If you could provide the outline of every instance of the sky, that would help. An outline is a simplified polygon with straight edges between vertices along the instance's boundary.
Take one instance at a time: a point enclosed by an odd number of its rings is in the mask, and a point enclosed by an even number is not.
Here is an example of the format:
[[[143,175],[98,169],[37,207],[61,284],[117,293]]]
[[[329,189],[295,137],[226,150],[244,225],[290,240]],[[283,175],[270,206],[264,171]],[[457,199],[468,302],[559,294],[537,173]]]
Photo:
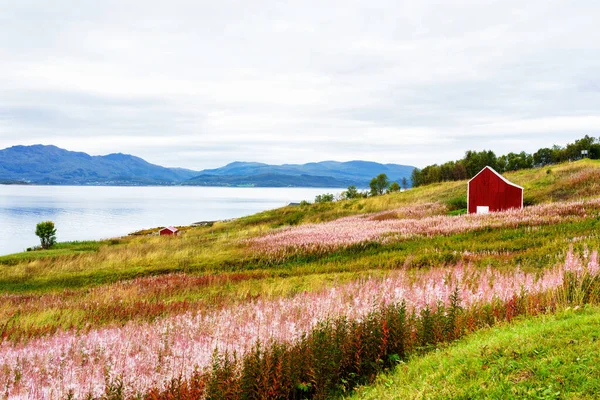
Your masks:
[[[332,160],[345,161],[357,159],[420,166],[462,158],[466,150],[492,149],[497,155],[569,143],[587,134],[600,137],[600,3],[596,1],[514,0],[328,1],[206,0],[0,0],[0,149],[16,145],[48,144],[96,155],[120,152],[134,154],[159,165],[197,169],[218,167],[237,160],[277,164]]]

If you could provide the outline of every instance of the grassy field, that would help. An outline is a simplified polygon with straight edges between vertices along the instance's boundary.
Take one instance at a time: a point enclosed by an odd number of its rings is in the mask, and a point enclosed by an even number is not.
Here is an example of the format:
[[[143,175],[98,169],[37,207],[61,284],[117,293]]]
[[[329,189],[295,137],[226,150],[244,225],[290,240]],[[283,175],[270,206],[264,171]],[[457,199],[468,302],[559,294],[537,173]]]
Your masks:
[[[389,274],[401,271],[417,281],[424,270],[467,265],[482,272],[489,268],[508,274],[518,270],[537,276],[564,262],[570,248],[576,254],[589,254],[600,247],[600,208],[596,200],[600,197],[600,162],[584,160],[555,166],[506,174],[507,178],[525,187],[525,199],[530,208],[521,216],[510,214],[482,219],[459,215],[466,201],[466,182],[447,182],[378,197],[280,208],[227,222],[186,229],[183,235],[175,238],[139,235],[102,241],[60,243],[50,250],[26,252],[0,257],[0,346],[26,346],[30,343],[64,333],[82,335],[97,329],[127,329],[131,326],[144,326],[182,315],[212,315],[252,304],[291,301],[302,296],[314,295],[367,279],[385,279]],[[262,249],[258,241],[275,243],[275,238],[294,235],[309,239],[318,229],[333,229],[325,235],[343,235],[342,243],[326,247],[302,246],[292,249],[275,247],[275,251]],[[369,227],[389,226],[390,231],[368,240],[347,239],[348,227],[338,230],[339,218],[350,218],[363,233]]]
[[[152,238],[146,243],[153,245],[157,240],[168,246],[164,251],[165,263],[160,267],[133,267],[134,257],[127,244],[108,245],[88,254],[48,257],[44,261],[6,266],[0,281],[1,294],[0,326],[5,326],[6,335],[15,338],[47,333],[59,328],[79,328],[125,322],[131,319],[150,321],[157,317],[188,310],[205,310],[258,297],[269,298],[293,295],[305,291],[318,290],[367,276],[381,275],[397,269],[416,270],[428,267],[451,265],[461,262],[484,268],[489,266],[502,270],[509,270],[517,266],[527,271],[541,270],[562,261],[570,245],[581,251],[586,247],[600,249],[600,218],[587,218],[556,224],[498,229],[488,229],[444,236],[422,237],[384,244],[373,243],[366,246],[354,246],[316,255],[302,254],[276,261],[254,256],[237,243],[232,251],[226,248],[227,239],[220,239],[197,251],[188,242],[201,239],[174,239]],[[206,254],[206,263],[197,266],[198,258],[182,268],[176,257],[186,260],[193,252]],[[73,271],[72,264],[81,265],[82,260],[94,266]],[[166,276],[163,280],[152,278],[151,274]],[[169,272],[186,273],[175,278]],[[217,264],[221,257],[229,265]],[[102,269],[94,263],[108,263]],[[57,260],[65,263],[63,269]],[[216,258],[209,259],[213,251]],[[175,248],[184,247],[179,253]]]
[[[85,242],[63,243],[50,250],[20,253],[0,257],[0,267],[3,273],[0,279],[0,292],[33,292],[69,289],[109,283],[124,279],[175,272],[198,273],[226,272],[278,268],[288,269],[299,261],[287,260],[275,264],[250,252],[242,240],[264,234],[282,226],[293,226],[306,223],[329,221],[346,216],[392,210],[400,208],[409,209],[419,204],[436,203],[440,206],[431,207],[435,214],[448,214],[456,204],[466,200],[466,182],[447,182],[418,188],[404,192],[371,198],[310,205],[302,207],[293,206],[267,211],[225,223],[217,223],[210,227],[200,227],[187,230],[182,237],[172,238],[149,236],[136,236],[97,242]],[[527,203],[536,204],[558,200],[579,200],[600,195],[600,161],[585,160],[542,169],[526,170],[507,174],[507,178],[525,187]],[[394,217],[400,219],[408,217],[400,213]]]
[[[578,249],[600,247],[598,218],[586,218],[555,224],[477,230],[448,235],[416,237],[385,244],[375,243],[330,251],[323,254],[297,254],[275,260],[254,252],[244,241],[286,225],[324,221],[355,214],[417,208],[419,204],[435,204],[424,208],[421,216],[449,213],[447,204],[466,194],[465,181],[438,184],[378,197],[272,210],[229,222],[189,229],[182,237],[135,236],[96,242],[61,243],[51,250],[28,252],[0,257],[0,299],[0,324],[15,337],[51,332],[57,328],[79,328],[123,322],[140,318],[148,320],[179,310],[209,308],[258,296],[268,297],[287,296],[307,290],[317,290],[355,279],[400,268],[411,269],[469,262],[481,267],[541,269],[560,261],[576,236],[585,239],[574,243]],[[548,193],[562,193],[561,198],[572,201],[600,193],[598,176],[600,163],[588,160],[553,167],[549,169],[520,171],[507,177],[525,186],[527,195],[535,203],[542,203]],[[143,278],[180,272],[203,280],[203,284],[190,283],[166,284],[167,288],[146,284]],[[399,211],[393,217],[400,219],[408,217]],[[115,299],[119,299],[119,310],[115,310]],[[119,282],[133,280],[131,284],[123,285]]]
[[[475,399],[479,398],[500,399],[596,399],[600,390],[600,352],[597,345],[600,340],[600,307],[586,307],[575,310],[571,309],[552,315],[545,315],[479,331],[451,345],[440,347],[430,354],[418,356],[398,366],[394,370],[379,377],[373,386],[360,388],[350,399],[371,399],[375,400],[398,399]]]

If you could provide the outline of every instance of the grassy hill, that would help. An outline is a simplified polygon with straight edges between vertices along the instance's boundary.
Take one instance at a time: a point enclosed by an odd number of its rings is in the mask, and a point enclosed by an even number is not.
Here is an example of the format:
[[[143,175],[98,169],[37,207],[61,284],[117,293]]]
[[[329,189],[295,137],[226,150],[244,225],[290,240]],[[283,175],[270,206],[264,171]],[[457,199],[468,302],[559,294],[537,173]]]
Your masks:
[[[588,307],[576,310],[570,309],[557,314],[535,317],[477,332],[450,346],[442,346],[435,352],[409,360],[392,371],[379,377],[373,386],[361,388],[351,399],[371,399],[375,400],[406,399],[524,398],[547,399],[596,399],[600,390],[600,354],[596,349],[600,330],[600,309],[596,307]]]
[[[400,209],[405,210],[392,215],[393,218],[406,218],[405,213],[418,205],[437,203],[437,207],[430,207],[430,215],[448,214],[461,201],[466,201],[466,182],[447,182],[371,198],[278,208],[228,222],[216,223],[212,226],[188,229],[184,237],[169,242],[159,237],[137,236],[97,242],[73,243],[62,243],[51,250],[22,253],[0,257],[0,265],[8,266],[0,278],[0,290],[18,291],[29,290],[59,290],[65,288],[99,284],[135,277],[181,271],[198,273],[215,272],[225,273],[241,270],[261,270],[275,276],[281,268],[288,270],[290,265],[301,269],[303,264],[292,259],[279,263],[249,254],[241,242],[245,239],[264,234],[276,228],[329,221],[344,217]],[[535,169],[506,174],[507,178],[524,187],[529,204],[550,202],[554,199],[567,200],[577,200],[600,195],[600,161],[585,160],[556,166],[550,169]],[[306,259],[320,264],[331,264],[344,259],[344,253],[329,255],[321,259]],[[414,240],[415,250],[421,246],[430,247],[430,241]],[[361,254],[352,254],[346,258],[353,260],[351,264],[360,264]],[[349,269],[348,265],[338,268],[328,266],[330,270]]]
[[[62,335],[72,335],[71,343],[85,343],[88,333],[100,330],[122,335],[132,329],[152,330],[169,320],[172,327],[161,333],[139,333],[148,339],[177,331],[179,324],[196,326],[185,318],[216,318],[229,324],[247,323],[260,314],[250,309],[259,305],[276,314],[275,304],[289,304],[300,322],[305,315],[321,315],[319,310],[302,311],[300,307],[340,301],[339,312],[374,302],[372,297],[387,293],[385,282],[399,282],[406,298],[426,290],[425,280],[446,282],[449,275],[464,281],[463,267],[468,266],[472,280],[462,282],[473,290],[494,286],[476,281],[534,282],[564,265],[576,269],[574,258],[582,265],[594,265],[594,250],[600,249],[600,162],[585,160],[556,166],[506,174],[507,178],[524,187],[528,206],[525,211],[485,216],[450,216],[466,201],[466,182],[441,183],[378,197],[280,208],[212,226],[186,227],[183,236],[173,238],[140,235],[95,242],[61,243],[51,250],[29,252],[0,257],[0,353],[8,346],[50,341]],[[526,306],[511,305],[509,298],[489,309],[464,307],[458,322],[452,322],[452,338],[513,317],[513,313],[527,316],[560,308],[567,300],[556,298],[555,287],[539,297],[520,297]],[[337,365],[340,380],[321,381],[315,376],[300,376],[298,398],[340,395],[351,386],[368,382],[385,366],[391,366],[394,353],[351,368],[341,361]],[[414,326],[415,336],[405,336],[406,349],[424,348],[443,339],[448,331],[445,309],[432,308],[431,329],[422,315],[407,316],[407,326]],[[110,378],[141,391],[124,363],[112,365]],[[312,354],[311,360],[320,360],[314,347],[319,341],[309,334],[305,348],[296,355]],[[596,283],[577,289],[586,296],[580,303],[596,302]],[[375,329],[358,325],[343,325],[339,322],[331,323],[347,332]],[[156,351],[163,355],[165,343],[158,341]],[[353,298],[362,300],[351,307],[343,304]],[[167,376],[176,377],[173,372],[164,372],[151,379]],[[295,354],[295,347],[285,348],[284,354]],[[144,359],[146,365],[154,365],[156,358]],[[238,383],[223,378],[230,388]],[[206,382],[204,374],[193,382]],[[27,371],[28,366],[19,364],[19,371]],[[277,333],[271,328],[263,328],[263,332]],[[321,376],[334,376],[330,369]],[[93,362],[103,362],[102,354]],[[5,366],[5,372],[18,367]],[[220,337],[216,329],[211,337]]]
[[[385,211],[409,205],[438,202],[446,206],[449,211],[464,203],[466,208],[467,181],[455,181],[422,186],[404,192],[388,194],[384,196],[342,201],[333,203],[314,204],[306,208],[289,207],[268,211],[237,220],[234,224],[253,225],[264,223],[270,226],[291,225],[312,222],[321,222],[351,215]],[[600,160],[584,160],[557,165],[547,168],[539,168],[519,171],[503,174],[507,179],[525,188],[524,201],[526,205],[538,204],[564,200],[577,200],[600,195]]]

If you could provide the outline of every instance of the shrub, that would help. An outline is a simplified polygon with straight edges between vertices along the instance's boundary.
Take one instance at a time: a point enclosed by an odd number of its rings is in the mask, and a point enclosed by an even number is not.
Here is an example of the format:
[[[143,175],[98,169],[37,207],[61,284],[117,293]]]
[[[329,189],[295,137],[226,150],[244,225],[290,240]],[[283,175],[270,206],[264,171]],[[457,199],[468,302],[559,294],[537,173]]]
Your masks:
[[[315,198],[315,203],[324,203],[333,202],[334,198],[334,195],[329,193],[325,194],[317,195]]]
[[[353,199],[361,197],[361,194],[354,185],[350,185],[347,189],[346,191],[342,192],[342,197],[345,199]]]
[[[523,201],[523,206],[532,206],[536,204],[537,204],[537,200],[534,197],[530,196],[524,196]]]
[[[466,196],[460,196],[449,199],[446,203],[447,206],[449,211],[461,210],[462,209],[467,209],[468,203],[467,205],[467,200]]]
[[[393,182],[389,187],[387,190],[387,193],[391,193],[400,191],[400,186],[397,182]]]
[[[451,211],[448,212],[448,215],[453,216],[455,216],[467,214],[468,211],[467,208],[463,208],[459,209]]]

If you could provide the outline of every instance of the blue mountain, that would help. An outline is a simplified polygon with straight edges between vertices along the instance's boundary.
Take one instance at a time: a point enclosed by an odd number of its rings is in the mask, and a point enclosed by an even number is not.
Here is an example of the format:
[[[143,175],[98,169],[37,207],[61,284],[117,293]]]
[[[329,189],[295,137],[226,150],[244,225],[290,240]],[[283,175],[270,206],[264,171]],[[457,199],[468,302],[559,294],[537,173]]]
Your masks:
[[[73,185],[182,185],[215,186],[296,187],[345,187],[352,185],[367,187],[371,178],[383,172],[393,181],[399,181],[403,178],[409,178],[414,168],[411,166],[360,161],[343,162],[327,161],[304,164],[294,164],[274,165],[252,162],[233,162],[220,168],[197,171],[179,168],[167,168],[149,163],[138,157],[126,154],[118,153],[101,156],[91,156],[85,153],[69,151],[55,146],[35,145],[31,146],[14,146],[0,151],[0,183],[19,183]]]
[[[416,167],[396,164],[383,164],[365,161],[352,161],[346,162],[324,161],[304,164],[295,164],[273,165],[251,162],[234,162],[220,168],[203,170],[201,175],[186,182],[190,184],[197,181],[207,182],[212,179],[216,181],[218,177],[243,177],[247,179],[268,175],[273,175],[289,177],[289,181],[293,183],[293,179],[308,176],[334,178],[337,182],[334,187],[346,187],[352,184],[361,187],[367,187],[371,179],[378,174],[385,173],[391,181],[399,182],[404,178],[410,181],[411,172]]]
[[[34,145],[32,146],[14,146],[0,151],[0,181],[16,181],[39,184],[68,184],[73,185],[96,184],[136,185],[171,184],[188,179],[199,173],[195,171],[167,168],[149,163],[139,157],[123,154],[111,154],[104,156],[91,156],[82,152],[75,152],[62,149],[55,146]]]

